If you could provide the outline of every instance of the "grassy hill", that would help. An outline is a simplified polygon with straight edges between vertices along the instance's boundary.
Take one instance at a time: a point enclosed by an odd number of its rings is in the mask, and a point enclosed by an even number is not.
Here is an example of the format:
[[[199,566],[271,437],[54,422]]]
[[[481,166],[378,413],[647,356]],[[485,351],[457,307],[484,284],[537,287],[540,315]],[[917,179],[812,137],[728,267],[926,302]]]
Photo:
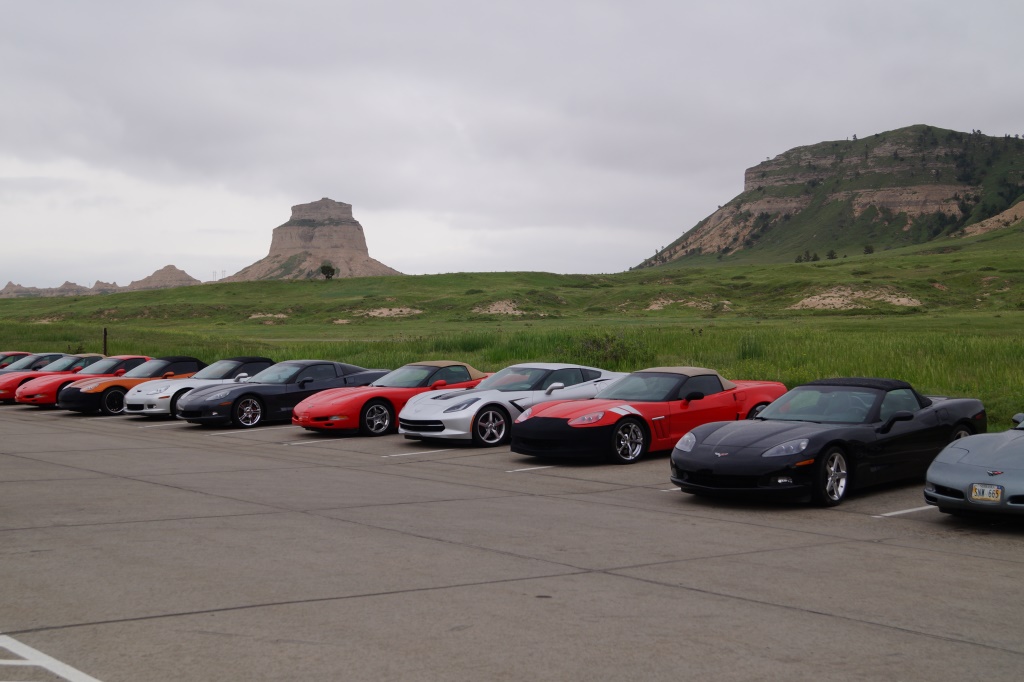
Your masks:
[[[974,130],[971,134],[920,125],[858,139],[826,142],[793,149],[746,171],[744,192],[639,266],[643,268],[666,264],[703,265],[711,259],[740,263],[793,262],[798,255],[818,255],[823,260],[830,251],[839,257],[863,253],[866,246],[879,250],[924,243],[961,232],[964,228],[998,214],[1024,198],[1024,140],[1008,137],[991,137]]]
[[[713,367],[734,378],[775,379],[791,385],[826,376],[886,376],[906,379],[928,393],[981,396],[997,426],[1009,426],[1009,416],[1024,409],[1024,365],[1020,361],[1020,340],[1024,325],[1024,269],[1020,257],[1023,227],[1019,225],[981,235],[813,263],[762,265],[715,263],[706,267],[668,267],[608,275],[558,275],[546,273],[475,273],[304,281],[207,284],[176,289],[77,297],[0,300],[0,345],[11,348],[101,351],[104,328],[109,332],[108,353],[193,354],[207,360],[238,354],[266,354],[277,359],[319,357],[342,360],[368,367],[392,367],[425,358],[460,358],[490,371],[518,361],[574,361],[620,370],[678,364]],[[856,307],[833,309],[794,306],[820,296]]]

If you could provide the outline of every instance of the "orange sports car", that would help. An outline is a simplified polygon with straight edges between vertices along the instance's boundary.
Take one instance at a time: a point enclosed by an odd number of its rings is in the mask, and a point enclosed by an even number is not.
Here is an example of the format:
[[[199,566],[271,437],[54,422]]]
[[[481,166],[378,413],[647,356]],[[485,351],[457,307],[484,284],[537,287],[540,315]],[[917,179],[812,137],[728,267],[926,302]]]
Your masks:
[[[51,374],[32,379],[20,385],[15,392],[15,399],[17,403],[53,407],[57,404],[57,396],[61,390],[72,383],[89,378],[118,377],[153,358],[147,356],[129,355],[120,355],[105,358],[89,366],[77,374]]]
[[[23,384],[35,378],[56,374],[67,375],[79,372],[84,368],[104,358],[102,354],[78,354],[76,355],[69,355],[56,359],[37,370],[28,370],[11,372],[0,375],[0,402],[14,402],[16,395],[16,390]]]
[[[132,388],[141,383],[155,379],[173,379],[186,378],[205,367],[206,363],[193,357],[185,356],[169,356],[150,360],[118,377],[83,379],[64,388],[58,395],[57,408],[86,413],[99,412],[106,415],[123,414],[125,407],[125,395]]]

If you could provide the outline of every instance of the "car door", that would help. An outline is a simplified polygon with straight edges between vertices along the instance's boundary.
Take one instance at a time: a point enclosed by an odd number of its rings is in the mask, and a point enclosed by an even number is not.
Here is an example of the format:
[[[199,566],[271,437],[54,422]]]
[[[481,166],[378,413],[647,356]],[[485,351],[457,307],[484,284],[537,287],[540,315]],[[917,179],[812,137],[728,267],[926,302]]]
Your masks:
[[[877,435],[872,476],[876,481],[897,480],[922,475],[944,444],[942,440],[942,430],[934,411],[922,409],[915,393],[909,387],[888,391],[881,402],[877,427],[882,427],[896,412],[909,412],[915,416],[910,421],[896,421],[887,433]]]
[[[591,383],[584,384],[584,376],[581,368],[573,367],[559,369],[552,372],[543,380],[538,389],[532,391],[529,404],[525,404],[521,401],[515,401],[522,409],[539,403],[556,400],[591,398],[596,394],[596,387]],[[561,383],[563,387],[549,391],[553,385]]]
[[[715,421],[735,420],[737,415],[735,401],[732,390],[727,391],[723,389],[720,379],[713,375],[690,376],[680,385],[674,400],[670,403],[669,426],[669,437],[676,440],[692,429],[699,425]],[[695,392],[703,393],[702,399],[686,401],[686,396]]]
[[[338,386],[338,373],[335,365],[328,363],[307,365],[296,377],[293,383],[288,385],[287,391],[280,395],[274,409],[279,419],[282,415],[287,415],[290,421],[292,408],[306,398],[320,391]]]

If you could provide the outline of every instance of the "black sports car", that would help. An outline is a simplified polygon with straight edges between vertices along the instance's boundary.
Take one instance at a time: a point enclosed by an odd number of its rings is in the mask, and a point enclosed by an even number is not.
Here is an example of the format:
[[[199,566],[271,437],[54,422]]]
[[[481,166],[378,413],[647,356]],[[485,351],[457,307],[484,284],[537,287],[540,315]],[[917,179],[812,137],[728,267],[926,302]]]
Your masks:
[[[177,416],[189,422],[201,424],[214,424],[231,423],[236,426],[246,428],[270,421],[291,421],[292,410],[300,401],[322,390],[347,386],[365,386],[391,371],[382,369],[367,369],[350,364],[321,360],[293,360],[278,363],[241,382],[195,389],[183,396],[177,403]]]
[[[808,499],[826,507],[839,504],[850,490],[886,482],[923,476],[934,457],[950,441],[987,430],[987,417],[982,403],[977,399],[922,396],[904,381],[872,378],[841,378],[815,381],[795,388],[770,404],[752,420],[710,423],[691,430],[677,443],[671,457],[671,480],[687,493],[730,495],[787,496]]]

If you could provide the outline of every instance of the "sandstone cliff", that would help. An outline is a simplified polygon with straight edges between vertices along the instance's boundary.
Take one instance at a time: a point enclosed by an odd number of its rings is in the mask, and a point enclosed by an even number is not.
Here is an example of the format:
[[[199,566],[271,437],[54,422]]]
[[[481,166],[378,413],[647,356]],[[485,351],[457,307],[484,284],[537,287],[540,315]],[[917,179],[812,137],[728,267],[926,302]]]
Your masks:
[[[266,257],[221,281],[246,281],[272,279],[308,279],[322,277],[321,266],[326,263],[336,268],[336,277],[354,277],[402,274],[370,257],[368,251],[362,226],[353,218],[351,205],[324,198],[315,202],[293,206],[290,220],[274,229],[269,253]]]
[[[149,276],[123,287],[113,283],[98,281],[90,288],[70,282],[66,282],[57,288],[46,288],[26,287],[10,282],[0,291],[0,298],[56,297],[61,296],[75,296],[132,291],[147,289],[159,289],[200,284],[199,280],[172,265],[168,265]]]

